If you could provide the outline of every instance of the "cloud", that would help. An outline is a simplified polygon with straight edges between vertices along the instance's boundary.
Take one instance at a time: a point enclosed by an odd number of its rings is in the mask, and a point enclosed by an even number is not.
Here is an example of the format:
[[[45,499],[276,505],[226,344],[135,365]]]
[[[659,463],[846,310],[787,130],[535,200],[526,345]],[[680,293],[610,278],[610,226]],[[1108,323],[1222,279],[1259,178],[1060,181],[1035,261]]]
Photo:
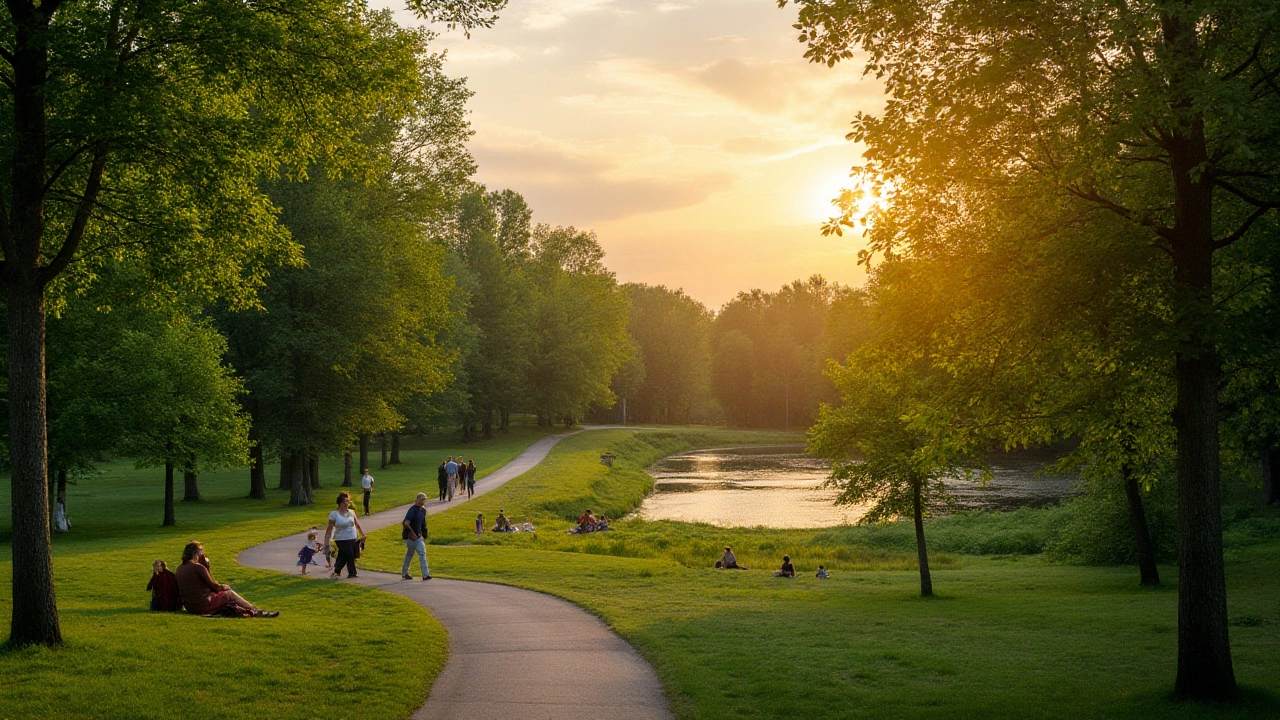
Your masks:
[[[791,150],[794,146],[794,142],[775,139],[769,139],[757,136],[743,136],[725,140],[720,146],[727,151],[736,155],[759,156],[771,156]]]
[[[573,17],[595,13],[608,9],[613,5],[613,0],[534,0],[522,19],[522,23],[527,29],[544,31],[556,29],[564,25]]]
[[[693,6],[682,4],[664,2],[657,5],[655,9],[659,13],[665,14],[689,9]]]
[[[724,44],[724,45],[745,43],[747,40],[744,36],[730,34],[728,35],[722,35],[711,37],[706,39],[706,42],[717,44]]]
[[[472,64],[497,64],[515,62],[522,59],[518,53],[509,47],[472,41],[449,44],[447,50],[449,61]]]
[[[727,189],[732,183],[730,175],[724,172],[702,171],[656,176],[646,173],[643,168],[624,168],[614,158],[618,156],[611,146],[569,145],[538,136],[526,136],[511,142],[474,144],[472,151],[480,168],[480,180],[492,188],[509,187],[524,195],[540,220],[560,224],[581,224],[616,220],[646,213],[678,209],[698,204],[714,193]],[[634,141],[631,146],[644,146],[644,141]]]

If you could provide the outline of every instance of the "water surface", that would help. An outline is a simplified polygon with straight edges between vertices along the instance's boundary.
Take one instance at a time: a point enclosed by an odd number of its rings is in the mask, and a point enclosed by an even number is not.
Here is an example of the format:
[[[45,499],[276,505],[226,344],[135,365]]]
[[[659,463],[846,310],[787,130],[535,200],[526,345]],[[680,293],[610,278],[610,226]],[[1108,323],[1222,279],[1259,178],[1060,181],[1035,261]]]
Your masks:
[[[802,444],[705,449],[670,456],[659,461],[648,470],[655,479],[655,489],[636,513],[640,518],[651,520],[666,519],[741,527],[813,528],[855,523],[871,508],[870,504],[833,506],[836,490],[820,488],[830,473],[830,463],[804,454]],[[1002,454],[991,460],[994,476],[986,485],[958,479],[945,480],[958,509],[988,508],[1003,509],[1051,504],[1072,493],[1072,478],[1061,476],[1040,476],[1035,473],[1055,457],[1050,452],[1030,451]]]

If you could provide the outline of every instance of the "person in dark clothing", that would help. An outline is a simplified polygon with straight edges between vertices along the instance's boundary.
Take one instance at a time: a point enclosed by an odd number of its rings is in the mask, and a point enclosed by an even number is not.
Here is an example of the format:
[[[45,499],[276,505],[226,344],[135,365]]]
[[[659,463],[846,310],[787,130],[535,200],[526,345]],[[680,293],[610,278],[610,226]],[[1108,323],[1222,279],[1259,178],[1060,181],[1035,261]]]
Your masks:
[[[789,556],[784,555],[782,564],[780,570],[774,572],[774,576],[777,577],[793,578],[796,576],[796,572]]]
[[[468,460],[466,468],[466,486],[467,494],[469,499],[474,496],[475,479],[476,471],[477,469],[473,458]]]
[[[446,468],[446,464],[443,460],[438,468],[438,477],[439,501],[444,502],[446,499],[447,492],[448,476]]]
[[[402,579],[413,579],[409,572],[409,567],[414,554],[418,555],[421,572],[423,581],[431,579],[425,551],[425,543],[427,536],[425,505],[427,501],[426,493],[418,493],[414,504],[408,510],[402,524],[402,538],[406,547],[406,553],[402,567]]]
[[[175,573],[175,577],[183,605],[189,613],[205,615],[222,609],[226,606],[234,606],[245,614],[257,617],[277,617],[279,612],[261,610],[246,600],[227,585],[217,583],[213,578],[203,557],[203,546],[197,541],[191,541],[184,549],[182,558],[183,562]]]
[[[166,612],[182,610],[182,603],[176,577],[174,573],[168,569],[165,561],[158,559],[153,563],[153,573],[147,585],[147,589],[153,593],[150,607],[151,611]]]

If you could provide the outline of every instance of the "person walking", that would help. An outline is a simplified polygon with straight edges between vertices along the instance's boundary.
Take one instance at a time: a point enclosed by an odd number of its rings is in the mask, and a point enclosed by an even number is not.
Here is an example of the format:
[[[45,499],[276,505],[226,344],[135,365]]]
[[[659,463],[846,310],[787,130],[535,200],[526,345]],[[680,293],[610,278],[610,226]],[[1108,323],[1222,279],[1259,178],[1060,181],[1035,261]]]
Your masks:
[[[447,501],[452,501],[457,488],[459,465],[454,461],[453,456],[449,456],[445,466],[447,477]]]
[[[409,508],[403,521],[402,537],[406,546],[406,553],[402,567],[402,578],[407,580],[413,578],[409,573],[409,567],[414,554],[418,554],[421,573],[421,579],[425,581],[431,579],[425,551],[425,542],[427,537],[425,505],[427,501],[426,493],[418,493],[414,504]]]
[[[363,491],[363,500],[364,516],[370,516],[370,500],[374,485],[374,479],[368,468],[364,468],[361,480],[361,484]]]
[[[466,468],[466,487],[468,500],[474,496],[475,478],[477,468],[474,462],[474,457],[468,460]]]
[[[438,481],[439,501],[443,503],[446,499],[448,479],[446,467],[446,461],[442,461],[438,467]]]
[[[327,547],[331,536],[338,546],[338,558],[333,570],[332,578],[339,578],[344,565],[347,569],[347,578],[357,577],[356,559],[358,555],[358,543],[367,536],[359,524],[356,513],[350,508],[351,500],[348,493],[340,492],[337,497],[337,510],[331,511],[326,529],[324,543]]]

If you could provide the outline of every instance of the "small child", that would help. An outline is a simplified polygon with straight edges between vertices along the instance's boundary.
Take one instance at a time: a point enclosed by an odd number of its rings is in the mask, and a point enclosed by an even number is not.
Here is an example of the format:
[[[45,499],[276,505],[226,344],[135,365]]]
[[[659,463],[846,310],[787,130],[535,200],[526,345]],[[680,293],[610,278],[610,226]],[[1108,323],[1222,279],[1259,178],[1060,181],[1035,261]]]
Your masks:
[[[153,593],[150,607],[151,611],[168,612],[180,610],[182,606],[175,574],[167,568],[165,561],[158,559],[153,562],[153,573],[146,587]]]
[[[317,540],[314,541],[315,552],[318,554],[323,553],[326,563],[326,569],[331,568],[331,563],[332,553],[329,548]],[[318,526],[311,526],[307,539],[312,539],[313,536],[318,537]]]
[[[828,579],[829,575],[828,572],[823,565],[819,565],[819,567],[815,575],[819,579]]]
[[[306,575],[308,565],[312,564],[314,555],[317,553],[319,546],[317,539],[318,535],[317,531],[313,529],[307,533],[307,541],[298,554],[299,559],[297,564],[301,567],[301,574]]]
[[[782,564],[780,570],[776,571],[773,573],[775,577],[794,578],[796,574],[794,566],[789,556],[784,555]]]
[[[477,535],[482,534],[484,525],[484,519],[483,512],[477,515],[475,523],[476,530],[475,531]]]

